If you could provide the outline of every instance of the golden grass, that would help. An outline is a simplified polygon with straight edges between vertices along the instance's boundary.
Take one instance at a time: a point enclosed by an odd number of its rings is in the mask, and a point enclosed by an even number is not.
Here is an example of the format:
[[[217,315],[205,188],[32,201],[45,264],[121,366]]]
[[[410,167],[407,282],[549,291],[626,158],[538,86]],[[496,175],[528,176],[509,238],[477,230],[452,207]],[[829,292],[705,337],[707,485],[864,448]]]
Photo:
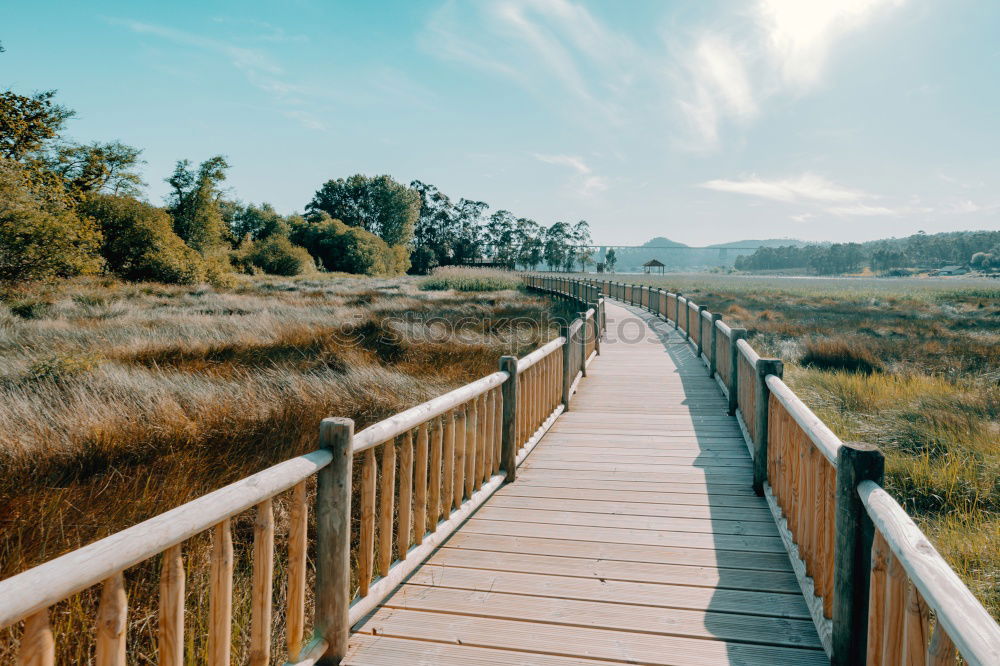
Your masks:
[[[296,279],[247,279],[228,290],[84,280],[4,294],[0,315],[0,498],[3,532],[0,538],[0,576],[6,577],[138,522],[292,456],[315,449],[319,419],[332,415],[353,417],[360,428],[496,370],[501,354],[525,354],[558,333],[549,302],[514,291],[469,294],[419,291],[413,279],[364,279],[325,276]],[[128,571],[130,652],[138,663],[155,663],[157,557]],[[95,589],[55,606],[53,615],[60,663],[87,663],[92,657]],[[188,656],[194,662],[203,654],[207,606],[208,539],[204,535],[186,543]],[[234,660],[244,662],[249,624],[248,575],[253,516],[249,511],[233,521],[237,557],[234,618]],[[275,642],[281,641],[287,497],[276,501]],[[11,663],[19,630],[0,632],[0,663]]]

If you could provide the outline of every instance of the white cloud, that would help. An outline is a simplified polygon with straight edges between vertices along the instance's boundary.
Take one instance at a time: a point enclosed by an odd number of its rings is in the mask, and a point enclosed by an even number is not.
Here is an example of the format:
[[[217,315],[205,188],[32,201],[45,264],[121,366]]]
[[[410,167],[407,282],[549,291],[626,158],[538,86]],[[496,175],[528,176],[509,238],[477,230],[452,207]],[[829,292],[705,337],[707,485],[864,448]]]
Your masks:
[[[872,196],[864,192],[839,185],[817,175],[808,172],[798,176],[782,179],[766,180],[754,177],[738,180],[715,179],[702,183],[701,187],[717,191],[733,193],[784,202],[854,202]]]
[[[758,23],[764,29],[768,46],[784,81],[791,86],[798,88],[808,88],[818,83],[835,42],[847,34],[863,27],[882,11],[902,6],[906,0],[847,0],[825,1],[781,0],[762,0],[758,6]]]
[[[875,206],[864,204],[854,204],[856,205],[831,207],[824,209],[828,213],[841,216],[885,216],[896,215],[906,211],[902,209],[895,209],[883,206]]]
[[[284,113],[285,116],[294,120],[307,129],[319,131],[325,131],[328,129],[326,125],[312,114],[306,111],[300,110],[291,110]]]
[[[819,84],[837,43],[849,34],[865,27],[886,10],[903,5],[906,0],[759,0],[743,22],[708,28],[694,34],[676,53],[672,78],[680,89],[674,97],[678,109],[690,128],[692,136],[686,147],[698,150],[716,149],[720,142],[720,129],[728,122],[747,122],[757,115],[766,100],[778,95],[803,93]],[[678,37],[672,32],[663,38],[669,44],[676,43]]]
[[[573,188],[580,195],[589,197],[606,190],[608,186],[606,179],[593,173],[592,169],[581,157],[568,155],[555,155],[533,154],[534,158],[541,162],[566,167],[577,173],[573,181]]]
[[[592,170],[581,157],[566,155],[555,155],[533,154],[537,160],[545,163],[566,166],[573,169],[582,175],[590,174]]]

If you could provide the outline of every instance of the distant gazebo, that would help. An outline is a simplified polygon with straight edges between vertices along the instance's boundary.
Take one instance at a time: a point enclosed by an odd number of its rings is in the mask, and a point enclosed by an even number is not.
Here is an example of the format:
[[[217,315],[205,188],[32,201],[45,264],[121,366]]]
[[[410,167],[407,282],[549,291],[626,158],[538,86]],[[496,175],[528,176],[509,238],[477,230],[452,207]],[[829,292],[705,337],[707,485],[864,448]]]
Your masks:
[[[644,272],[648,274],[655,272],[653,269],[658,269],[659,274],[663,274],[665,270],[665,265],[661,262],[655,259],[651,259],[651,260],[643,264]]]

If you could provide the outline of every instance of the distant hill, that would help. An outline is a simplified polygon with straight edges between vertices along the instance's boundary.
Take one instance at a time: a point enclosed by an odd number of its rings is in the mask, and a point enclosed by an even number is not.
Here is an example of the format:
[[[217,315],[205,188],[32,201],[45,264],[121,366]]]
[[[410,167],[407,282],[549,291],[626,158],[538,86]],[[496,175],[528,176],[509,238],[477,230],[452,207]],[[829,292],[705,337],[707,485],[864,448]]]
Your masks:
[[[781,239],[747,240],[716,244],[705,247],[693,247],[661,236],[652,238],[638,247],[616,249],[617,262],[616,270],[620,272],[628,272],[640,270],[643,264],[652,259],[656,259],[664,263],[668,270],[687,269],[722,266],[733,266],[737,257],[752,254],[758,247],[805,247],[808,243],[795,239]],[[604,261],[606,246],[598,252],[597,261]]]

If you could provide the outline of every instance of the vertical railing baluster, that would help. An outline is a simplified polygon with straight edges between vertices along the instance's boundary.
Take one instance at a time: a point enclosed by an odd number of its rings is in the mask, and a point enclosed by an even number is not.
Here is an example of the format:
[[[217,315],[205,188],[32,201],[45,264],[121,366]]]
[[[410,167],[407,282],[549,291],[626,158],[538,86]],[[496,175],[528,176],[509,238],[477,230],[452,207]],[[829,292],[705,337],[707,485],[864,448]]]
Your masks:
[[[379,572],[383,577],[387,574],[393,560],[393,528],[395,505],[396,452],[394,440],[382,443],[381,468],[381,474],[379,480],[379,490],[378,563]]]
[[[126,662],[127,599],[122,572],[118,572],[103,582],[97,620],[95,662],[97,666],[125,666]]]
[[[267,666],[270,660],[272,600],[274,536],[274,524],[272,502],[270,498],[257,504],[254,527],[253,560],[251,595],[251,635],[249,659],[251,666]]]
[[[160,595],[158,633],[158,663],[162,666],[184,666],[184,615],[185,593],[185,574],[182,556],[182,546],[178,544],[167,549],[162,556],[159,590]]]
[[[211,564],[210,621],[208,643],[208,666],[229,666],[231,650],[231,628],[233,552],[230,520],[226,519],[215,526],[213,533]]]
[[[374,448],[368,448],[363,454],[361,473],[359,524],[358,569],[359,597],[367,596],[374,573],[375,555],[374,551],[376,487],[377,468]]]
[[[294,485],[289,521],[287,610],[286,615],[286,643],[290,662],[301,652],[305,629],[305,593],[307,566],[308,510],[306,492],[306,481]],[[370,449],[366,454],[374,455],[374,450]]]
[[[398,559],[402,560],[406,558],[411,542],[412,521],[413,479],[414,464],[413,455],[413,439],[411,430],[401,436],[400,448],[399,452],[397,526],[396,539],[396,554]]]
[[[429,441],[428,424],[419,425],[417,432],[416,450],[414,464],[414,487],[413,540],[416,545],[422,544],[427,528],[427,500]]]

